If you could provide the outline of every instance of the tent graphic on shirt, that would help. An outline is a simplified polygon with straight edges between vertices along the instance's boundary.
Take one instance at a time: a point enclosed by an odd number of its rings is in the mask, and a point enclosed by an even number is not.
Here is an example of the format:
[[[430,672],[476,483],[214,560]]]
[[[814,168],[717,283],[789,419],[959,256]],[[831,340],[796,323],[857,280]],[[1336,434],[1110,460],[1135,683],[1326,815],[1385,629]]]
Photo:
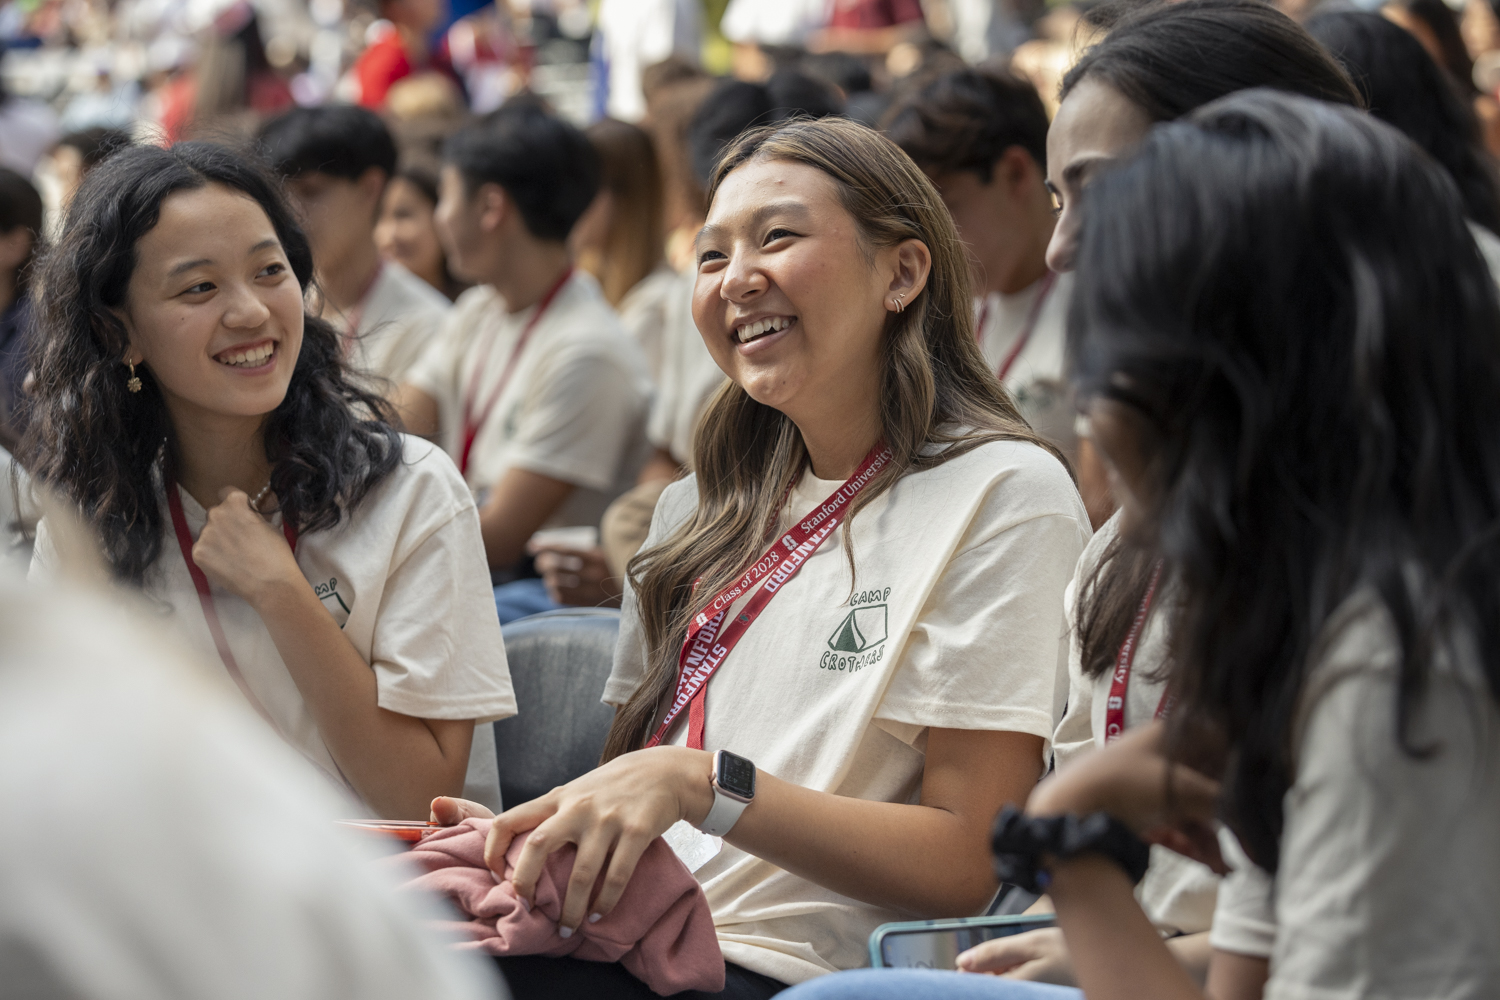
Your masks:
[[[881,604],[855,608],[849,612],[834,631],[828,641],[829,648],[837,652],[858,653],[884,642],[887,637],[887,605]]]

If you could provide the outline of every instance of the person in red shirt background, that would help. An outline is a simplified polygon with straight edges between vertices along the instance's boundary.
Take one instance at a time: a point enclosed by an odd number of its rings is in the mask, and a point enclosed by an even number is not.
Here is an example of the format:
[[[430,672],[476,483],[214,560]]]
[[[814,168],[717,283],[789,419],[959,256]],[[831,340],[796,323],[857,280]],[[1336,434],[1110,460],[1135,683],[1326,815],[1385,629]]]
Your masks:
[[[376,30],[384,29],[384,33],[372,41],[354,63],[353,72],[360,88],[359,103],[373,109],[382,108],[392,85],[410,75],[427,70],[433,70],[453,77],[445,46],[434,52],[430,42],[433,32],[446,21],[448,14],[447,0],[380,0],[379,11],[386,25],[377,26]]]

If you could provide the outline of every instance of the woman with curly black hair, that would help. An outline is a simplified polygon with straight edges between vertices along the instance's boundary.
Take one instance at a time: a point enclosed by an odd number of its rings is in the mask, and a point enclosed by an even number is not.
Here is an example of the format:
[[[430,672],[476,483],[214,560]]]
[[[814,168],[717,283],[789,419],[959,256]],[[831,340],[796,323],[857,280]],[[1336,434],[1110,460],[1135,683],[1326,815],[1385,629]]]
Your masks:
[[[304,312],[304,293],[313,275],[309,247],[276,186],[260,169],[235,152],[202,142],[121,151],[90,173],[73,204],[57,248],[45,259],[39,285],[35,408],[21,458],[38,480],[74,502],[97,532],[111,575],[170,608],[170,620],[210,661],[219,660],[246,700],[297,749],[382,816],[424,818],[432,798],[465,788],[476,722],[514,714],[515,707],[470,492],[444,453],[394,430],[388,409],[344,370],[338,333]],[[44,522],[38,533],[33,575],[47,572],[55,557]],[[489,797],[495,797],[492,738],[473,748],[476,763],[487,764]],[[470,791],[482,791],[476,766]]]

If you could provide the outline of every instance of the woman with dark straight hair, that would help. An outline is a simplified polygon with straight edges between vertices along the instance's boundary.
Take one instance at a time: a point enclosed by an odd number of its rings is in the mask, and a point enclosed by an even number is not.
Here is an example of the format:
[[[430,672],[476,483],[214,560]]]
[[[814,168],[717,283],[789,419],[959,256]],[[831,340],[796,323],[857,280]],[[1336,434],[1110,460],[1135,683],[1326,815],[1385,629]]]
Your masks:
[[[1099,179],[1089,194],[1070,332],[1078,387],[1122,490],[1124,544],[1159,565],[1176,598],[1162,607],[1174,638],[1168,715],[1063,768],[995,827],[996,869],[1019,882],[1047,886],[1089,1000],[1202,998],[1131,898],[1147,836],[1219,862],[1210,824],[1222,817],[1246,854],[1220,894],[1219,916],[1267,928],[1272,959],[1251,965],[1216,952],[1207,987],[1211,997],[1482,998],[1500,989],[1500,514],[1500,301],[1483,259],[1467,234],[1463,203],[1451,178],[1392,127],[1352,110],[1258,90],[1228,98],[1154,132],[1131,162]],[[1031,997],[1024,987],[957,977],[951,988],[894,973],[889,992],[809,988],[799,999],[851,996]]]
[[[1379,14],[1356,11],[1334,11],[1315,15],[1306,22],[1307,31],[1333,54],[1349,73],[1365,99],[1371,113],[1405,133],[1447,170],[1459,187],[1469,219],[1485,229],[1475,234],[1488,258],[1500,258],[1500,195],[1494,162],[1482,144],[1478,118],[1450,79],[1412,34]]]
[[[345,369],[340,334],[305,312],[304,296],[313,275],[310,248],[275,183],[245,156],[208,143],[182,143],[167,149],[137,145],[112,155],[86,178],[41,272],[33,413],[20,458],[36,479],[74,503],[97,534],[111,576],[169,608],[174,625],[235,682],[254,709],[326,774],[385,817],[421,818],[433,797],[464,788],[476,720],[515,713],[471,496],[444,454],[394,431],[387,407]],[[50,573],[54,554],[45,520],[38,531],[32,575]],[[495,783],[492,738],[474,776],[481,795]]]

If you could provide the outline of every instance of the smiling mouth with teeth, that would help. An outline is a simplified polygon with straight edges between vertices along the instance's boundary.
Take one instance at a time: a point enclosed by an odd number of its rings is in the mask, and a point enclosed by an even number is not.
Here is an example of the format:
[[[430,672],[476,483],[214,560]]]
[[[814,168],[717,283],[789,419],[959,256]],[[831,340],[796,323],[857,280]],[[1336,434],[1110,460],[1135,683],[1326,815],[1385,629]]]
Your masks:
[[[740,326],[735,329],[735,335],[738,343],[746,343],[765,335],[781,331],[789,327],[796,321],[796,317],[786,316],[779,316],[762,319],[752,323]]]
[[[223,364],[234,367],[254,368],[263,365],[268,358],[275,352],[276,342],[269,342],[246,350],[235,350],[227,351],[215,356],[215,360]]]

